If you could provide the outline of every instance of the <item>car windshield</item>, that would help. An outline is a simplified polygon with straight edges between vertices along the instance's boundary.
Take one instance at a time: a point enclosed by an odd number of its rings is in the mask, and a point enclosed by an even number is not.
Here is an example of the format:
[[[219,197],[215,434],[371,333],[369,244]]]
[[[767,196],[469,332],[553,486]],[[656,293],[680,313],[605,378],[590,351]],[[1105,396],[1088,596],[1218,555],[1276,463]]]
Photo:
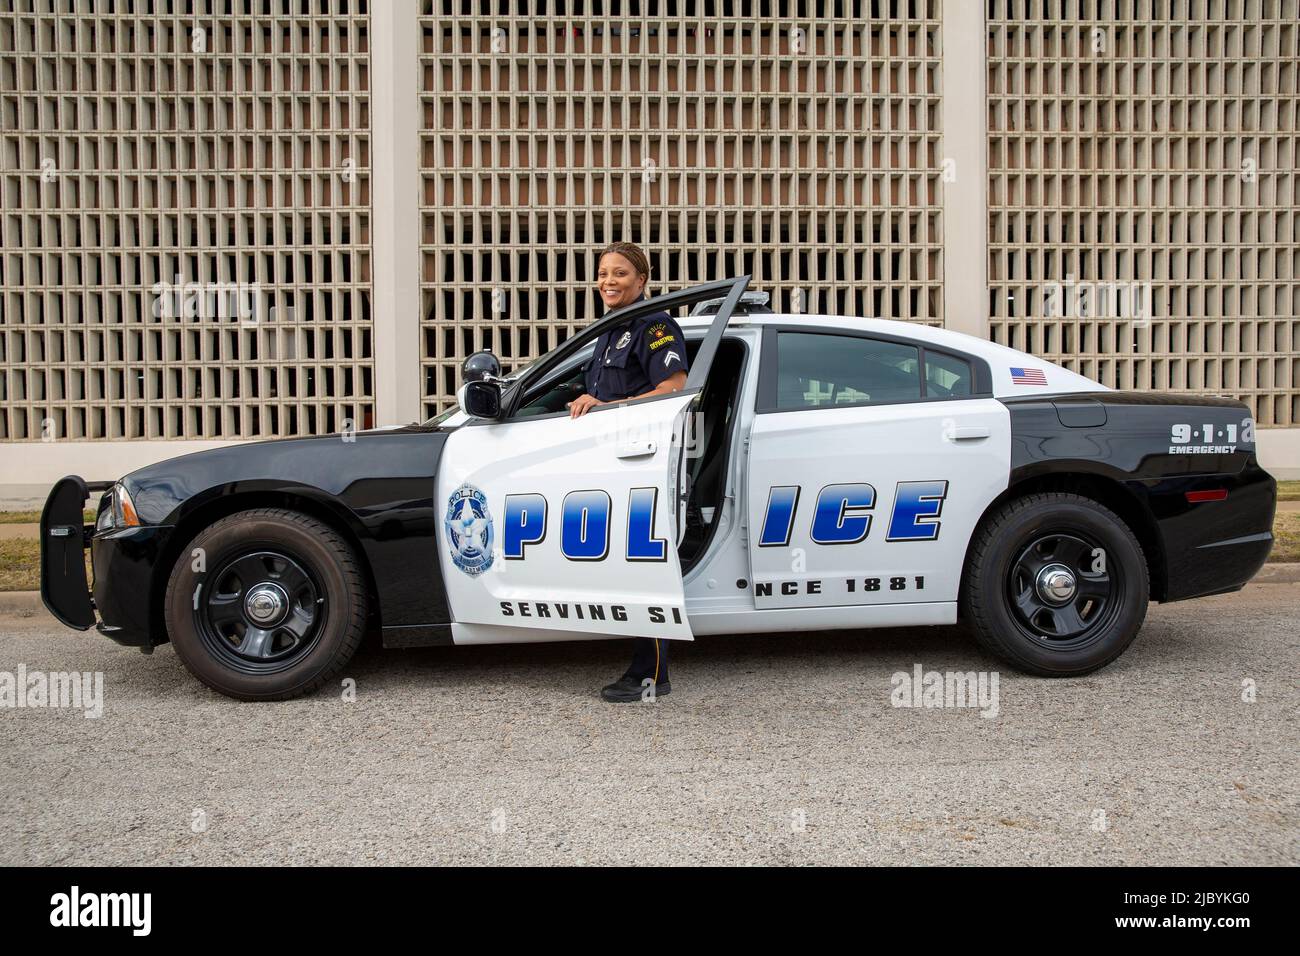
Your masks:
[[[533,359],[519,366],[504,376],[507,381],[512,381],[516,380],[535,364],[540,359]]]
[[[435,427],[441,425],[461,410],[458,405],[452,405],[441,413],[427,420],[422,423],[423,427]]]

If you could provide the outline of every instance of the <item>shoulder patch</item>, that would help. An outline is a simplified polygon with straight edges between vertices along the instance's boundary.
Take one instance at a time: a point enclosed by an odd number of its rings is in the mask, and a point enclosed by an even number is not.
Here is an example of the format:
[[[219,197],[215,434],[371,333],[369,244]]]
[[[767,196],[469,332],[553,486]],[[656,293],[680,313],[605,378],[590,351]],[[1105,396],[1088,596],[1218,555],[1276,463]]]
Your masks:
[[[647,337],[649,344],[649,349],[652,351],[675,340],[667,324],[663,322],[657,322],[650,325],[647,330]]]

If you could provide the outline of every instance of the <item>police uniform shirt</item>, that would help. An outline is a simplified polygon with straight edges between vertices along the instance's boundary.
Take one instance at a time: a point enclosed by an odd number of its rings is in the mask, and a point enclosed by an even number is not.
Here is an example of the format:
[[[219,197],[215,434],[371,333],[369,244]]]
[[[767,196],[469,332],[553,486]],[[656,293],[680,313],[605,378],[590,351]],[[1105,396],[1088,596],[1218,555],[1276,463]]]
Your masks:
[[[650,391],[676,372],[689,370],[685,342],[680,326],[668,313],[662,311],[632,320],[603,334],[597,341],[593,355],[586,369],[586,391],[600,401],[613,401],[637,396]]]

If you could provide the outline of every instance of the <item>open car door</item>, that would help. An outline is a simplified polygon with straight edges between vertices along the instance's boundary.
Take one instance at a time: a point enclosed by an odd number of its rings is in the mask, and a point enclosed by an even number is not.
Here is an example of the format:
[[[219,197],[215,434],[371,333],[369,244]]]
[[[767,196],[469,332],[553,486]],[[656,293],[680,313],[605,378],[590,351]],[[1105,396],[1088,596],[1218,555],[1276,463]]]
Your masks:
[[[499,420],[474,419],[448,436],[440,461],[435,494],[443,513],[436,530],[455,643],[490,643],[640,636],[692,640],[676,546],[679,539],[679,507],[687,495],[680,476],[688,418],[706,379],[725,327],[749,280],[747,275],[656,297],[612,312],[541,359],[503,393]],[[639,315],[675,309],[720,296],[724,299],[690,368],[686,388],[674,394],[598,407],[575,420],[565,411],[517,416],[523,395],[551,386],[548,377],[569,357],[609,329]]]

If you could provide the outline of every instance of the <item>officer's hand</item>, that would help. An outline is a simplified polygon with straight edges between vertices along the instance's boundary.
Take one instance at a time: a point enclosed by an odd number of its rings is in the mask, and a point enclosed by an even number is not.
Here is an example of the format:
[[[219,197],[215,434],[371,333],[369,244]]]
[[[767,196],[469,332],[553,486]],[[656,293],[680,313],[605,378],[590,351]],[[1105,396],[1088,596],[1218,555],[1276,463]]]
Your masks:
[[[566,405],[570,410],[571,419],[579,417],[594,407],[605,404],[589,394],[584,394]]]

